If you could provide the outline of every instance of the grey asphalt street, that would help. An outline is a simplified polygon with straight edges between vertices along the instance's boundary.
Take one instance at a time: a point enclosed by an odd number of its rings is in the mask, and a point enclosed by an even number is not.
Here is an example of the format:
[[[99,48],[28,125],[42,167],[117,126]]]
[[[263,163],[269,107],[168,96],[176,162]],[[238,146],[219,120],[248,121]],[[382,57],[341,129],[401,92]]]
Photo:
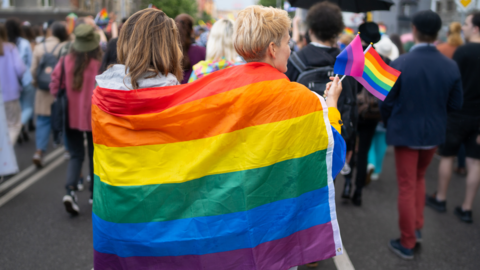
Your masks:
[[[384,165],[384,171],[379,180],[371,183],[364,191],[362,207],[357,207],[350,203],[342,201],[339,196],[343,187],[343,178],[339,177],[336,184],[337,194],[337,212],[344,246],[355,269],[419,269],[434,270],[467,269],[480,270],[480,196],[476,197],[474,214],[475,224],[462,224],[453,214],[453,209],[462,202],[465,185],[465,178],[454,175],[448,195],[447,213],[439,214],[429,208],[425,209],[425,226],[423,232],[424,243],[415,250],[415,259],[411,261],[403,261],[390,252],[387,247],[388,240],[399,237],[397,221],[397,191],[393,152],[389,148]],[[65,211],[62,202],[67,162],[63,162],[44,176],[0,207],[0,270],[30,269],[47,270],[57,269],[90,270],[93,266],[93,248],[91,218],[91,207],[88,203],[89,191],[78,192],[81,215],[71,218]],[[22,171],[31,166],[31,157],[35,149],[34,143],[32,141],[16,147],[17,158]],[[427,171],[427,192],[433,192],[436,186],[438,158],[435,158]],[[319,267],[311,268],[301,265],[300,270],[315,269],[330,270],[347,268],[338,268],[333,259],[319,262]],[[36,171],[19,183],[0,193],[0,200],[9,194],[20,185],[42,171]],[[64,159],[62,154],[56,159]]]

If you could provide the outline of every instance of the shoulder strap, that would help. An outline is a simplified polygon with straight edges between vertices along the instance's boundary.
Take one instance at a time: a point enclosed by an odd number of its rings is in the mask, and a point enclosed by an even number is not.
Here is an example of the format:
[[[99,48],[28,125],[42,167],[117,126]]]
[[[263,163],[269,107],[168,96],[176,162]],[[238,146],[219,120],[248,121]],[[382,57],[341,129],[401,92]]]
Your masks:
[[[57,43],[59,44],[56,44],[50,53],[53,54],[54,54],[54,53],[56,49],[61,43]]]
[[[290,57],[289,59],[296,69],[301,73],[307,69],[307,67],[305,65],[298,56],[299,55],[295,52],[293,52]]]

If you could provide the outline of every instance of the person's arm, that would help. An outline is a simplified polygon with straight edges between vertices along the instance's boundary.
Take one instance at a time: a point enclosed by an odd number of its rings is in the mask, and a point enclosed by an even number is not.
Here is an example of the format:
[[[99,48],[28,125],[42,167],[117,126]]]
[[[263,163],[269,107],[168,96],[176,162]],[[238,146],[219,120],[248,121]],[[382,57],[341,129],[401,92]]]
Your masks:
[[[16,47],[13,47],[11,51],[13,60],[13,67],[15,71],[17,78],[20,80],[27,69],[26,68],[25,64],[24,64]]]
[[[325,90],[326,102],[328,109],[328,116],[331,124],[333,128],[338,131],[339,134],[341,134],[341,127],[343,124],[340,113],[337,107],[338,100],[343,89],[341,84],[339,76],[330,78],[333,82],[328,83]]]
[[[51,94],[55,96],[56,96],[59,90],[61,83],[62,69],[64,65],[64,61],[65,57],[61,57],[61,58],[56,65],[51,75],[51,81],[49,85],[50,91]],[[64,76],[65,78],[65,73]]]
[[[112,39],[115,38],[119,37],[118,36],[118,26],[116,22],[114,22],[116,21],[112,22],[111,29]]]

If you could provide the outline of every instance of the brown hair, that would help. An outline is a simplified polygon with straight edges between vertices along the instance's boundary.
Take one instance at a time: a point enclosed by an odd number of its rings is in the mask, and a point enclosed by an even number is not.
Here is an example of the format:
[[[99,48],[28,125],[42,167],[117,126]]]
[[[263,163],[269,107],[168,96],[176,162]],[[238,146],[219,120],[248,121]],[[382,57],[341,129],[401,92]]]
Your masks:
[[[102,61],[102,51],[99,45],[96,49],[86,52],[79,52],[75,50],[72,45],[70,49],[70,54],[75,60],[74,67],[73,90],[76,91],[81,91],[83,83],[84,77],[84,72],[86,68],[87,68],[89,64],[91,59],[94,59],[98,61]]]
[[[447,40],[448,44],[452,45],[457,47],[463,44],[463,41],[461,36],[462,26],[459,22],[452,22],[449,27]]]
[[[118,63],[125,65],[126,76],[130,76],[132,85],[134,89],[139,89],[138,79],[147,72],[152,72],[155,74],[146,78],[152,78],[161,74],[167,76],[169,72],[176,76],[180,82],[183,77],[181,64],[182,52],[179,46],[179,37],[177,28],[174,21],[163,12],[159,10],[149,8],[137,12],[128,19],[123,26],[120,33],[117,46]]]
[[[8,42],[8,39],[6,29],[4,25],[5,24],[0,24],[0,56],[4,55],[4,52],[3,47],[4,43]]]
[[[182,47],[183,55],[183,60],[182,67],[183,65],[183,70],[188,70],[192,67],[188,54],[189,49],[192,43],[193,22],[193,18],[190,15],[186,14],[179,14],[175,19],[180,35]]]

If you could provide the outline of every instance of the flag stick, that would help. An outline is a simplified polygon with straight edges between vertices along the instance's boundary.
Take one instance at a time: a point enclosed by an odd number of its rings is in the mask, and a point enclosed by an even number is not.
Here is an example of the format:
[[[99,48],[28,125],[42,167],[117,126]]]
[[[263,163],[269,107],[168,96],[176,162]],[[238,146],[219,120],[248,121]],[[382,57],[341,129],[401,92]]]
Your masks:
[[[342,75],[344,76],[340,79],[339,83],[341,83],[344,79],[346,76],[347,75]]]
[[[373,43],[370,43],[370,44],[366,49],[364,52],[365,55],[371,47],[372,47]]]

